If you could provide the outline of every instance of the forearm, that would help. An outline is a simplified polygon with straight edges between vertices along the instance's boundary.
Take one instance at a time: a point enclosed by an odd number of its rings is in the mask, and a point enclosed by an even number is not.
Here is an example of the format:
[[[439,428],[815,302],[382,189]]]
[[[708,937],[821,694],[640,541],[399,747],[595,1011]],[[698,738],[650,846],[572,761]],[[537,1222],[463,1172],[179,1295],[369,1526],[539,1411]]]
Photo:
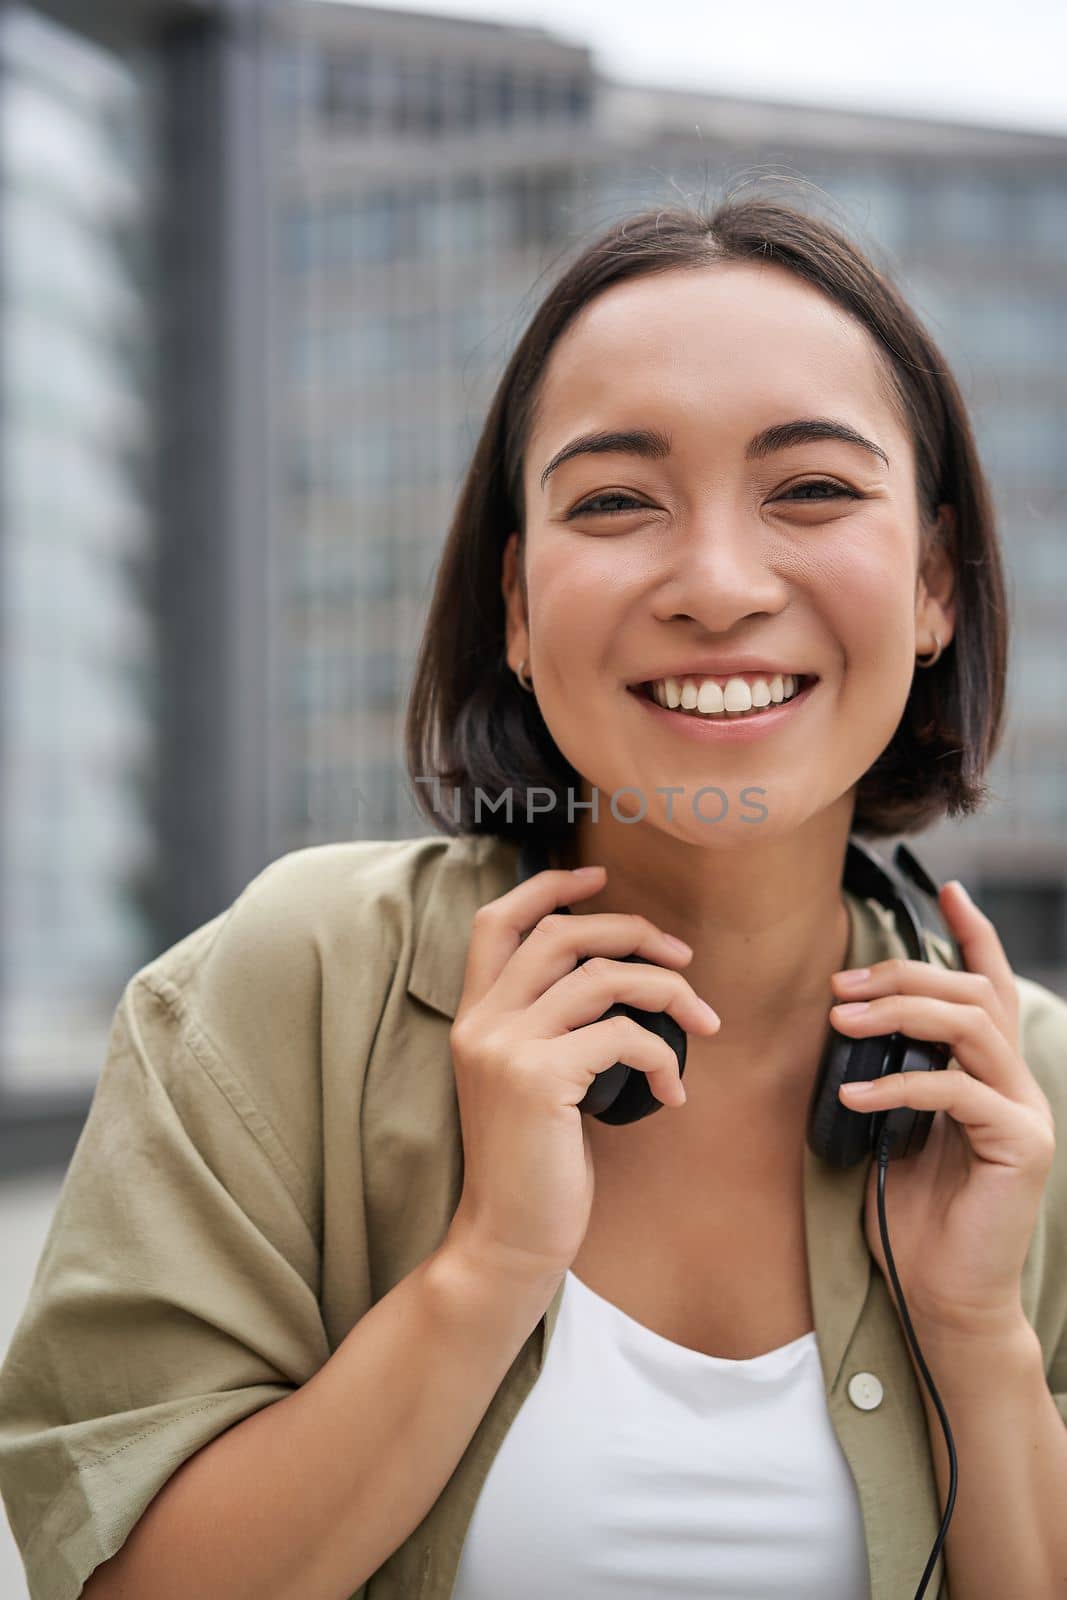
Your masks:
[[[1063,1600],[1067,1593],[1067,1429],[1047,1386],[1040,1343],[1032,1327],[1023,1320],[1010,1332],[998,1337],[974,1338],[915,1329],[922,1352],[944,1405],[956,1448],[958,1481],[955,1505],[943,1548],[952,1600],[987,1600],[990,1595],[1026,1595],[1028,1600]],[[948,1454],[940,1419],[912,1356],[912,1361],[923,1398],[942,1510],[946,1504],[949,1484]]]
[[[329,1361],[299,1389],[224,1432],[183,1464],[154,1498],[116,1556],[95,1570],[83,1592],[85,1600],[188,1600],[189,1595],[210,1595],[216,1600],[344,1600],[384,1563],[424,1517],[449,1479],[510,1365],[551,1299],[554,1285],[505,1288],[442,1246],[361,1317]]]

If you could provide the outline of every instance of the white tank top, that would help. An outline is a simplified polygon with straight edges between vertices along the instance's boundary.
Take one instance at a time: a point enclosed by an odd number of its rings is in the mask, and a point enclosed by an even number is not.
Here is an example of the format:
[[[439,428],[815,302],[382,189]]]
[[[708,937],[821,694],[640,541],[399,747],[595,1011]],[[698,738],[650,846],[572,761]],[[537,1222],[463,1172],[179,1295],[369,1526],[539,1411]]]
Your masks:
[[[710,1356],[672,1342],[633,1319],[569,1272],[542,1369],[497,1450],[469,1523],[451,1599],[458,1600],[736,1600],[870,1600],[870,1580],[863,1523],[854,1481],[830,1420],[814,1330],[773,1351],[743,1361]]]

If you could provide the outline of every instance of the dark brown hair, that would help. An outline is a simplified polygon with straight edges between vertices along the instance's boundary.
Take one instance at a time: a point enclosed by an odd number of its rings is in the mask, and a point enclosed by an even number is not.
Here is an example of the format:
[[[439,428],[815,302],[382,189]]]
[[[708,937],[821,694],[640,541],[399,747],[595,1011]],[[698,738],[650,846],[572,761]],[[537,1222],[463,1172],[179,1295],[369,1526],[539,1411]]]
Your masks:
[[[936,509],[944,502],[955,508],[955,527],[945,535],[955,571],[955,634],[934,666],[917,672],[900,722],[888,746],[858,783],[852,831],[871,838],[919,831],[940,817],[972,813],[989,797],[982,776],[1000,737],[1007,662],[1005,582],[992,502],[964,402],[942,354],[896,287],[840,229],[775,198],[727,199],[709,213],[682,207],[646,211],[617,222],[586,247],[550,288],[511,355],[492,402],[456,504],[416,662],[406,717],[406,760],[418,805],[440,831],[450,834],[480,832],[515,838],[527,829],[527,792],[543,838],[558,838],[570,832],[565,795],[580,792],[581,777],[559,751],[531,694],[523,691],[505,660],[505,612],[501,586],[503,549],[511,530],[519,530],[520,570],[525,532],[523,457],[532,428],[542,375],[555,341],[581,309],[610,286],[643,275],[728,261],[775,262],[822,292],[870,332],[882,358],[889,397],[914,445],[922,554],[937,536]],[[510,794],[513,818],[486,805]],[[552,811],[536,816],[549,793],[556,799]]]

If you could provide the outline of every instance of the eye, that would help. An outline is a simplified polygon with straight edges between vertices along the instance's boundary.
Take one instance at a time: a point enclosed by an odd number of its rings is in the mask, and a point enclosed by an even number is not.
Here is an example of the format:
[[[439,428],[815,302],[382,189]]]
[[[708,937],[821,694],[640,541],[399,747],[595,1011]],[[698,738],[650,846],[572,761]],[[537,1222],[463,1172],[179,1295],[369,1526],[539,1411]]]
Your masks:
[[[813,497],[802,495],[801,500],[812,500],[819,501],[839,497],[858,499],[863,498],[858,492],[844,485],[831,480],[807,480],[802,483],[794,485],[781,498],[789,498],[799,491],[815,489],[828,490],[829,494],[820,494]]]
[[[577,505],[567,515],[568,519],[581,515],[603,515],[624,514],[627,510],[642,509],[643,503],[622,491],[609,491],[591,497]],[[815,503],[839,497],[858,499],[863,498],[858,492],[833,480],[807,480],[802,483],[795,485],[781,497],[787,499],[797,494],[800,502]],[[828,491],[813,496],[799,491],[817,490]],[[612,505],[605,502],[617,502]]]
[[[568,519],[582,514],[595,515],[607,515],[616,514],[623,510],[635,508],[641,509],[642,503],[621,491],[609,491],[591,497],[572,509],[567,515]],[[619,501],[628,502],[628,506],[605,507],[603,503],[607,501]]]

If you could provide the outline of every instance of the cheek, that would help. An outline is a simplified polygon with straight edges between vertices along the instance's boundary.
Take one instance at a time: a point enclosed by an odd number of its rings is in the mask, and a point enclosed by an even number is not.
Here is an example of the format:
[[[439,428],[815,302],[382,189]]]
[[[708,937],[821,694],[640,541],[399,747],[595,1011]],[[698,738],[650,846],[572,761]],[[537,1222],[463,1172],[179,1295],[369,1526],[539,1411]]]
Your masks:
[[[554,653],[560,648],[581,657],[590,655],[598,640],[612,635],[617,629],[620,608],[625,605],[627,563],[620,558],[617,544],[612,553],[606,544],[570,546],[566,552],[548,553],[529,569],[532,629]]]
[[[914,553],[899,530],[853,524],[848,537],[825,543],[804,574],[805,588],[822,610],[849,654],[862,658],[884,652],[889,641],[896,641],[897,653],[914,628]]]

